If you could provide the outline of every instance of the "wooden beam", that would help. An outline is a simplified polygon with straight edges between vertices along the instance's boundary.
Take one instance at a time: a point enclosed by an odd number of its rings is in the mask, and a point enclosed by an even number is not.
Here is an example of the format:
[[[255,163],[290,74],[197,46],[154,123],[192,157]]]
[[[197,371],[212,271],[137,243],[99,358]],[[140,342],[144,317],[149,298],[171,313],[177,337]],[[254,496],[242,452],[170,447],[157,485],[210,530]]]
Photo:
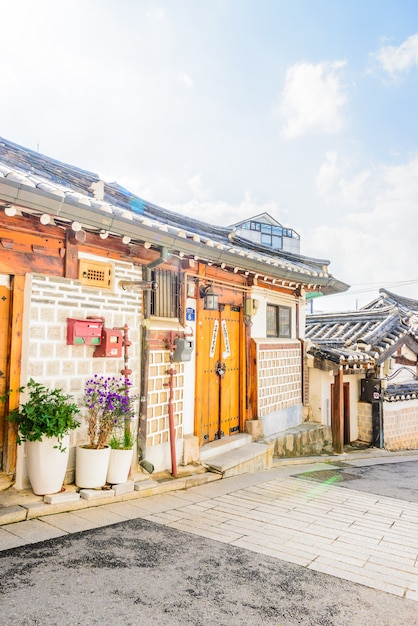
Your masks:
[[[73,237],[72,229],[67,229],[66,234],[66,240],[65,247],[66,245],[65,264],[65,274],[64,274],[66,278],[77,279],[78,277],[78,245],[76,241]]]
[[[331,428],[332,426],[333,445],[334,451],[338,454],[343,453],[344,441],[344,404],[343,381],[343,370],[339,369],[334,378],[333,407]]]

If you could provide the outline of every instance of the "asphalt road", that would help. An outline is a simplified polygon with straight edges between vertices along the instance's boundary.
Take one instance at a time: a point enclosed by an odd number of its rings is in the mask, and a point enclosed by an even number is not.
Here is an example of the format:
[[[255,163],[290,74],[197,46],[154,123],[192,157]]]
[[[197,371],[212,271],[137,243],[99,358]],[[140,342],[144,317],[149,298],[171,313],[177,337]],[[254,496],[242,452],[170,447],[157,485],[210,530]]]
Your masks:
[[[155,524],[142,518],[3,552],[0,556],[0,626],[100,625],[165,626],[291,626],[295,625],[326,626],[418,626],[418,603],[342,580],[273,558]],[[306,480],[337,480],[336,476],[356,474],[356,478],[340,479],[341,486],[397,497],[417,500],[418,460],[384,465],[331,467],[332,476],[301,477]]]
[[[330,481],[337,485],[347,488],[387,497],[400,499],[412,502],[418,502],[418,460],[409,460],[407,456],[397,458],[392,463],[382,459],[360,459],[349,462],[333,462],[329,470],[308,472],[298,475],[318,482]]]

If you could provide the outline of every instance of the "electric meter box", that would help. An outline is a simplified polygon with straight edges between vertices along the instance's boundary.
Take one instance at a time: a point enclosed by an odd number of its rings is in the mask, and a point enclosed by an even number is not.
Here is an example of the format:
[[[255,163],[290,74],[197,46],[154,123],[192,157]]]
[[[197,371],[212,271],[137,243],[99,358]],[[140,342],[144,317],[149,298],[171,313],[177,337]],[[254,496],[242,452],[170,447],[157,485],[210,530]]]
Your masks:
[[[360,401],[369,403],[378,402],[381,398],[382,389],[381,386],[381,379],[367,378],[360,381],[361,385]]]
[[[245,315],[250,316],[254,316],[259,308],[259,301],[252,298],[247,298],[245,301],[245,307],[244,312],[245,310]]]
[[[185,338],[174,338],[174,344],[175,348],[173,354],[173,362],[185,362],[190,361],[193,349],[193,340]]]
[[[101,319],[92,320],[92,319],[82,320],[67,318],[67,345],[84,345],[99,346],[101,343],[103,323]]]
[[[97,346],[93,354],[93,357],[109,357],[120,358],[122,355],[123,340],[123,336],[121,331],[117,329],[108,329],[103,327],[102,330],[101,340],[101,344]]]

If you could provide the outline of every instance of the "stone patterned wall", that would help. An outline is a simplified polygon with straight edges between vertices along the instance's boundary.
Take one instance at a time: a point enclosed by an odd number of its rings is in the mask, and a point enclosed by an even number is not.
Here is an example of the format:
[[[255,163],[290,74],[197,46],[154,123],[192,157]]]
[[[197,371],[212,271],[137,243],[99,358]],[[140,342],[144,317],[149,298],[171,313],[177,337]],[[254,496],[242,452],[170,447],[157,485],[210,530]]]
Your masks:
[[[392,403],[384,402],[384,447],[389,450],[393,451],[397,450],[418,449],[418,401],[415,400]]]
[[[358,412],[358,439],[367,443],[371,443],[373,439],[372,434],[372,404],[363,402],[358,402],[357,406]]]
[[[301,373],[301,347],[299,343],[259,343],[257,360],[258,368],[258,397],[259,416],[262,417],[289,407],[302,404]]]
[[[29,314],[25,322],[24,346],[28,351],[23,353],[22,366],[22,385],[31,377],[48,387],[60,387],[74,398],[80,405],[85,381],[94,374],[105,375],[119,375],[124,366],[123,358],[93,358],[94,347],[82,345],[67,345],[67,318],[84,319],[88,317],[105,317],[105,327],[112,328],[128,325],[131,344],[129,348],[129,366],[133,371],[131,378],[134,388],[138,391],[140,380],[139,345],[139,333],[141,314],[141,291],[120,291],[117,286],[120,280],[141,280],[141,270],[128,263],[117,261],[114,263],[115,281],[115,289],[110,291],[84,286],[77,280],[33,274],[28,302]],[[74,478],[75,456],[75,445],[87,442],[87,427],[83,420],[80,428],[71,433],[71,447],[66,482],[72,482]],[[25,482],[25,464],[21,463],[21,471]]]
[[[148,387],[147,440],[147,446],[155,446],[169,442],[169,415],[168,411],[169,393],[169,376],[167,372],[170,367],[170,354],[168,350],[161,350],[151,349],[150,354],[150,363]],[[173,404],[174,420],[176,439],[181,439],[183,436],[183,406],[184,366],[182,363],[174,363],[174,369],[176,373],[173,377]]]

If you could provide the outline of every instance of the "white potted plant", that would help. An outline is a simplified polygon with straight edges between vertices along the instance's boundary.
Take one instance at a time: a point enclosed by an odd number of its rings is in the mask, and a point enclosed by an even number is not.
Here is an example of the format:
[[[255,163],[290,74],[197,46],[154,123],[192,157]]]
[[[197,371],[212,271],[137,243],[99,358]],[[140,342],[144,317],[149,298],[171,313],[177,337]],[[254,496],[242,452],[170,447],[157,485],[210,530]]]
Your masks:
[[[75,418],[79,410],[76,404],[70,402],[71,396],[64,393],[62,389],[49,389],[31,378],[28,382],[26,387],[21,387],[18,392],[27,394],[27,400],[18,407],[9,412],[6,419],[18,427],[17,444],[25,443],[28,474],[32,489],[36,495],[43,495],[60,492],[63,484],[67,467],[69,448],[69,432],[81,425]],[[10,391],[0,399],[7,402]]]
[[[111,448],[109,444],[109,439],[117,426],[126,419],[132,419],[132,406],[133,400],[129,395],[130,381],[121,377],[95,375],[86,382],[84,390],[84,403],[88,412],[87,416],[89,443],[77,447],[76,459],[76,486],[83,488],[98,488],[104,486],[107,481],[108,470]],[[132,456],[133,443],[130,451]]]
[[[132,431],[132,419],[130,415],[126,417],[118,420],[113,429],[109,442],[110,448],[110,457],[107,475],[107,482],[111,484],[120,484],[127,481],[132,462],[135,437]]]

